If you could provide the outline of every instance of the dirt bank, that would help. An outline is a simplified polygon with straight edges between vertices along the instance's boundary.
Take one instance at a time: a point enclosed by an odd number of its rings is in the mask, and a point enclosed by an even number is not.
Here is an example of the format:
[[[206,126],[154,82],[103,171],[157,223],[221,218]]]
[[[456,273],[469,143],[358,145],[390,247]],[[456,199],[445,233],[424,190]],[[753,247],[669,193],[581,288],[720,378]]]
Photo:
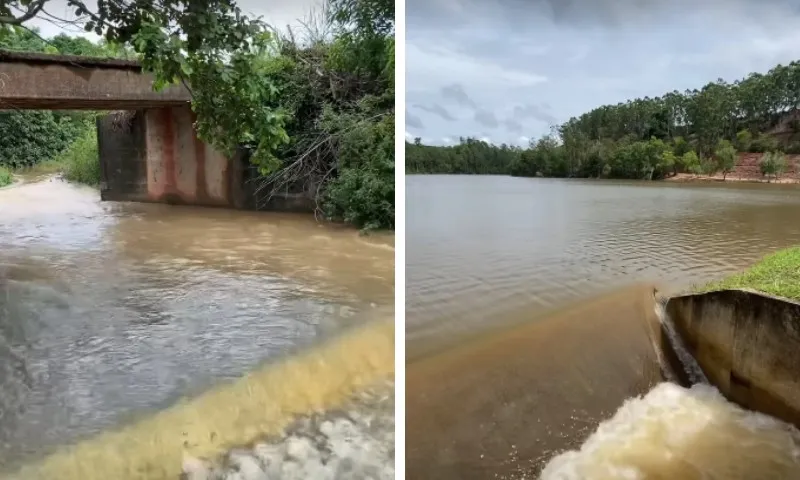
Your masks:
[[[773,178],[767,179],[761,173],[759,165],[764,153],[740,153],[737,160],[734,170],[724,177],[721,173],[713,175],[697,175],[686,173],[681,173],[664,180],[669,181],[682,182],[703,181],[751,182],[760,183],[793,184],[800,183],[800,155],[785,155],[786,171],[777,179]]]

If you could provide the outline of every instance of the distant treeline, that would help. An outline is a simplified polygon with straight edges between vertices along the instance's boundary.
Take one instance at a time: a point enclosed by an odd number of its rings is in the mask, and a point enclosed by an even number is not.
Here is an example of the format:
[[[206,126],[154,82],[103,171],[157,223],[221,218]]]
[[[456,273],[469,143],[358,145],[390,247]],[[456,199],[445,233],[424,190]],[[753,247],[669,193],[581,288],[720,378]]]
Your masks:
[[[683,172],[702,174],[727,173],[733,169],[737,152],[771,152],[762,168],[763,174],[780,174],[784,166],[784,153],[800,153],[800,112],[800,62],[792,62],[787,66],[779,65],[765,74],[752,73],[744,79],[729,84],[720,78],[698,90],[674,91],[657,98],[645,97],[618,104],[598,107],[553,129],[553,133],[530,143],[526,148],[503,145],[497,146],[472,138],[463,138],[454,146],[423,146],[419,139],[406,144],[406,168],[409,173],[504,174],[522,176],[646,179],[657,179]]]

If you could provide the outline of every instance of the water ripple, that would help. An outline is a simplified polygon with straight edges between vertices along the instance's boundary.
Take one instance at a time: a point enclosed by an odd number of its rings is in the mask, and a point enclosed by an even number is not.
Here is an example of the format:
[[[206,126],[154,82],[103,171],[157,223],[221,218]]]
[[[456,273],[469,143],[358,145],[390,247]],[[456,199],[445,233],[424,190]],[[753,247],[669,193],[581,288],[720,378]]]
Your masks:
[[[428,176],[407,177],[407,336],[411,352],[415,343],[446,341],[455,334],[480,330],[496,323],[503,315],[523,308],[532,316],[585,297],[638,282],[681,285],[707,281],[742,268],[768,252],[800,242],[800,227],[795,220],[800,201],[800,190],[757,185],[716,186],[649,183],[559,181],[500,177]]]

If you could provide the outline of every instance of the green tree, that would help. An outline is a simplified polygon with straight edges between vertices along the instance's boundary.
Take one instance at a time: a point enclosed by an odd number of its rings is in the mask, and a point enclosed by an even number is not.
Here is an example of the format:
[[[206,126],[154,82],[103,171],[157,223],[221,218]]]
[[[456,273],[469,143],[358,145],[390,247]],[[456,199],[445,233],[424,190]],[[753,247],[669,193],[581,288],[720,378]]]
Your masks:
[[[800,63],[792,62],[787,65],[779,65],[765,73],[754,73],[731,83],[719,78],[698,89],[669,92],[660,97],[637,98],[613,105],[603,105],[567,120],[556,129],[559,142],[556,151],[535,141],[520,152],[503,172],[518,175],[597,177],[640,179],[657,178],[684,171],[700,174],[721,171],[725,179],[731,170],[730,147],[735,152],[800,151],[800,142],[793,143],[775,133],[792,122],[786,119],[800,106]],[[412,151],[419,159],[424,150],[425,162],[415,163],[424,171],[448,171],[444,166],[459,164],[451,149],[429,146]],[[472,166],[476,158],[492,159],[491,150],[485,149],[485,154],[465,162],[459,172],[480,173],[489,169]],[[661,152],[659,141],[671,149],[673,156]],[[502,168],[498,162],[493,168]]]
[[[736,150],[729,140],[720,140],[715,151],[715,157],[717,161],[717,169],[723,173],[723,180],[726,179],[727,174],[731,172],[735,167],[737,154]]]
[[[736,143],[735,147],[740,151],[750,151],[751,145],[753,140],[751,132],[745,129],[737,132],[736,139]]]
[[[689,151],[684,154],[681,158],[681,162],[685,169],[690,172],[697,175],[703,173],[702,165],[698,156],[695,151]]]
[[[661,155],[660,164],[664,171],[672,174],[676,173],[673,171],[678,163],[678,159],[674,153],[671,149],[665,149]]]

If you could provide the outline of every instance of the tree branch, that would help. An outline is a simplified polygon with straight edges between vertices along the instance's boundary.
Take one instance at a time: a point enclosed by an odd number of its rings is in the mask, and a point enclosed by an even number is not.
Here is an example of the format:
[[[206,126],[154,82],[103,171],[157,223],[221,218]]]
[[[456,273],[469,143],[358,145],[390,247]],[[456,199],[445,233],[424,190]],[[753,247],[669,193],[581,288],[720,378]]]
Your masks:
[[[15,25],[20,25],[36,16],[42,9],[48,0],[35,0],[29,4],[27,9],[20,17],[8,16],[0,16],[0,24]]]

